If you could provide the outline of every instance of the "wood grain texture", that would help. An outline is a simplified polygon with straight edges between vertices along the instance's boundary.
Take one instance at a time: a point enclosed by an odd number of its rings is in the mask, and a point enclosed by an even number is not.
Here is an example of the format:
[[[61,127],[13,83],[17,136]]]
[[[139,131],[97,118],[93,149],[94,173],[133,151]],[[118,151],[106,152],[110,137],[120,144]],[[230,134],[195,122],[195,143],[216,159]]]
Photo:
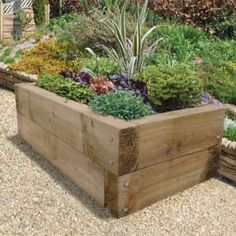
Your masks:
[[[192,186],[205,180],[207,177],[209,169],[209,162],[210,158],[208,148],[204,150],[200,151],[171,160],[163,162],[123,176],[119,177],[119,183],[118,210],[116,213],[117,216],[123,216],[141,209],[155,202]]]
[[[105,200],[104,197],[104,182],[105,184],[104,175],[104,169],[88,158],[84,155],[65,143],[49,132],[22,115],[18,114],[18,121],[19,133],[22,138],[31,146],[42,155],[55,166],[65,175],[67,176],[79,186],[86,192],[93,197],[96,201],[102,205],[104,205]]]
[[[31,84],[25,84],[23,85],[16,85],[17,112],[22,115],[23,115],[65,142],[91,159],[115,174],[119,175],[121,167],[119,157],[122,152],[123,161],[127,156],[127,161],[132,152],[134,145],[130,142],[125,143],[125,150],[129,150],[129,152],[123,152],[120,149],[120,135],[131,129],[135,126],[131,123],[109,117],[101,116],[94,113],[90,110],[88,106],[67,100],[52,93],[39,88]]]
[[[66,103],[64,98],[56,96],[55,94],[41,93],[44,90],[34,90],[35,87],[33,85],[31,90],[28,90],[28,86],[23,86],[20,90],[16,85],[17,103],[17,112],[25,116],[40,126],[56,136],[71,146],[77,149],[78,151],[83,152],[82,127],[82,112],[77,112],[78,109],[76,110],[73,102]],[[78,104],[80,110],[83,111],[87,107],[83,105]]]
[[[1,39],[4,43],[5,44],[12,44],[10,43],[14,42],[14,36],[16,29],[19,25],[20,24],[16,16],[16,14],[3,14],[2,9],[3,4],[0,4],[0,41]],[[27,38],[36,32],[37,28],[34,21],[34,17],[33,10],[31,9],[24,9],[24,10],[31,18],[32,19],[28,26],[29,27],[25,30],[24,37],[22,38]],[[45,18],[46,25],[49,21],[50,16],[50,6],[47,4],[45,11]]]
[[[207,148],[211,146],[216,145],[221,138],[223,131],[223,125],[224,109],[211,105],[171,112],[151,116],[134,122],[137,126],[137,130],[139,139],[138,150],[138,162],[137,169],[141,169],[155,164],[164,161],[170,160],[183,155]]]
[[[235,182],[236,184],[236,156],[233,156],[226,153],[222,153],[220,157],[219,163],[219,167],[218,172],[219,174]]]

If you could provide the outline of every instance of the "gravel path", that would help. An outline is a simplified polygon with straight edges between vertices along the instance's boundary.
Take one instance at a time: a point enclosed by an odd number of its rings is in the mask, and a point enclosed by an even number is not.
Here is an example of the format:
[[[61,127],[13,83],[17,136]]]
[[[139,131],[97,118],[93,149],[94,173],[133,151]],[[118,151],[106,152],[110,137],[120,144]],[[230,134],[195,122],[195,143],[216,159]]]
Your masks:
[[[118,220],[113,218],[107,211],[100,207],[89,197],[68,179],[64,177],[51,165],[18,138],[17,133],[14,94],[8,91],[0,89],[0,235],[77,235],[149,235],[184,235],[188,236],[193,235],[236,235],[236,186],[225,183],[217,179],[212,179],[204,183],[194,187],[174,196],[159,202],[141,211],[124,218]]]

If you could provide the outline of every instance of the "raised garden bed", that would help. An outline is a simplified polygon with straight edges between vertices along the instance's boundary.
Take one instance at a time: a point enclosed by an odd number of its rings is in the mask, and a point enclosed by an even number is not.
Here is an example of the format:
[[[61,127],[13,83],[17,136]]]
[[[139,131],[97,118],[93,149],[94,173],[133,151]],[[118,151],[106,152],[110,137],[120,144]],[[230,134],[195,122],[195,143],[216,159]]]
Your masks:
[[[6,88],[12,90],[14,90],[14,85],[18,83],[24,83],[28,82],[31,83],[36,81],[36,76],[32,75],[28,75],[28,74],[22,72],[18,72],[10,70],[4,67],[1,67],[0,65],[0,87]]]
[[[211,105],[202,106],[154,115],[139,120],[129,121],[129,122],[93,113],[88,106],[65,99],[45,90],[39,88],[32,84],[16,85],[16,95],[19,133],[22,138],[54,165],[69,177],[100,204],[110,209],[114,215],[120,217],[141,209],[157,201],[201,182],[216,174],[218,160],[220,152],[220,146],[223,129],[224,109]]]

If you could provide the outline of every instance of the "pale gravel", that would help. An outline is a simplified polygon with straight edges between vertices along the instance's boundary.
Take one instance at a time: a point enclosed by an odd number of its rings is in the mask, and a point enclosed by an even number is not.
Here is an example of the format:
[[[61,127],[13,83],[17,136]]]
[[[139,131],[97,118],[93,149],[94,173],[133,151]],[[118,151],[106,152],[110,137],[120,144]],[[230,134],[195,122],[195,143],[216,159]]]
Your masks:
[[[22,141],[18,138],[17,133],[14,93],[0,89],[0,235],[72,235],[146,235],[184,235],[188,236],[195,235],[225,235],[236,235],[236,186],[222,181],[218,179],[213,179],[157,203],[143,210],[124,218],[118,220],[112,217],[107,210],[105,210],[97,204],[86,194],[81,189],[77,187],[68,179],[64,177],[51,165]]]

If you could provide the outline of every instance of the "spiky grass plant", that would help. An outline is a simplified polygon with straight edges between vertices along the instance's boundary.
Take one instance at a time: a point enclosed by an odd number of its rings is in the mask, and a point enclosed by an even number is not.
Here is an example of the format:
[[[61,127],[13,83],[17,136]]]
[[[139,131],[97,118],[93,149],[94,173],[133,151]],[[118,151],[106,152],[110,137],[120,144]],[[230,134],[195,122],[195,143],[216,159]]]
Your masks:
[[[148,4],[148,0],[146,0],[141,10],[137,6],[137,17],[136,28],[133,37],[128,38],[127,33],[127,19],[126,12],[128,4],[128,0],[126,0],[121,9],[117,4],[116,9],[116,19],[105,18],[102,22],[110,32],[116,39],[116,49],[105,45],[101,45],[105,52],[110,58],[118,63],[124,72],[128,73],[129,78],[132,78],[134,73],[139,72],[145,67],[146,56],[152,52],[156,47],[158,40],[151,45],[147,47],[147,39],[153,30],[156,29],[156,26],[153,27],[146,32],[144,31],[144,27],[148,11],[147,8]]]

